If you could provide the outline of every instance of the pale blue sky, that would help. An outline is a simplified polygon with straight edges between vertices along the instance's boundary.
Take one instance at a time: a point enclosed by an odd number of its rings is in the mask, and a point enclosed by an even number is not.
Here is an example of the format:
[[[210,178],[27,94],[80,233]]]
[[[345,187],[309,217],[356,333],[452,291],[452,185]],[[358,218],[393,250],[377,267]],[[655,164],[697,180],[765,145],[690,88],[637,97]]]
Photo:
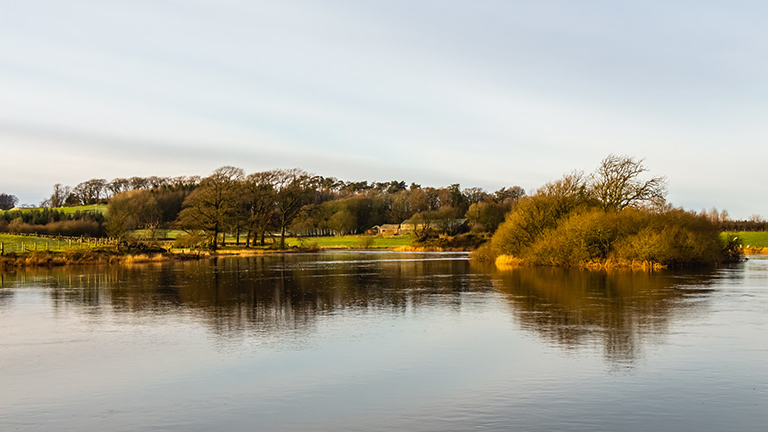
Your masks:
[[[435,186],[457,183],[493,189],[518,184],[530,191],[574,168],[591,172],[609,152],[644,158],[652,174],[668,176],[671,203],[696,210],[715,206],[743,219],[755,213],[768,217],[768,24],[768,3],[730,1],[378,1],[70,1],[0,0],[0,191],[17,195],[23,203],[37,203],[49,195],[53,183],[76,184],[87,179],[158,175],[206,175],[221,165],[236,165],[250,172],[290,166],[347,180],[405,180]]]

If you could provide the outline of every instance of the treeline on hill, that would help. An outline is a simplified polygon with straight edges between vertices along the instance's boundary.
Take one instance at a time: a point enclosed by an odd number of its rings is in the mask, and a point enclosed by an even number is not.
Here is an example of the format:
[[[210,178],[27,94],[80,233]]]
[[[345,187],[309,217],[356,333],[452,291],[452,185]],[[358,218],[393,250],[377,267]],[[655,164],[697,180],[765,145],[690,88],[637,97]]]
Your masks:
[[[662,177],[640,179],[647,171],[641,160],[610,154],[591,176],[576,171],[540,188],[530,197],[517,185],[490,193],[478,188],[461,189],[458,184],[436,188],[396,180],[387,182],[343,181],[333,177],[318,176],[299,169],[279,169],[248,174],[239,168],[225,165],[206,177],[139,177],[89,180],[72,187],[56,184],[50,197],[42,204],[46,207],[108,203],[106,216],[95,212],[66,213],[54,208],[0,212],[0,231],[80,236],[107,236],[125,240],[138,228],[151,230],[175,228],[189,233],[179,242],[186,246],[220,247],[226,234],[245,238],[245,246],[264,245],[267,239],[284,249],[286,235],[317,236],[365,233],[374,226],[407,223],[418,240],[428,242],[439,234],[462,235],[470,246],[491,238],[473,256],[479,260],[495,260],[500,256],[509,262],[563,266],[639,262],[678,266],[712,263],[729,258],[737,245],[721,245],[719,231],[766,230],[768,224],[757,215],[746,221],[734,221],[717,209],[696,213],[675,209],[665,202],[666,180]],[[3,204],[10,207],[17,201],[13,195],[2,194]]]
[[[103,179],[91,179],[80,183],[74,187],[67,186],[59,183],[54,185],[52,195],[41,203],[41,207],[55,208],[65,206],[72,206],[96,204],[106,204],[111,197],[122,192],[137,190],[151,190],[157,194],[182,196],[182,202],[184,194],[194,188],[202,179],[198,176],[189,176],[167,177],[151,176],[144,177],[116,178],[110,181]]]
[[[13,208],[18,202],[18,198],[14,195],[5,193],[0,193],[0,210],[9,210]]]
[[[188,190],[188,194],[173,207],[161,201],[163,195],[157,187],[120,192],[109,199],[107,231],[111,237],[123,238],[134,229],[145,228],[154,229],[175,220],[173,225],[190,233],[185,241],[190,245],[205,244],[215,250],[223,240],[223,233],[236,234],[237,240],[244,233],[246,246],[265,244],[266,237],[279,236],[279,246],[284,249],[287,232],[307,236],[338,235],[362,233],[374,226],[390,223],[399,224],[408,219],[415,221],[415,235],[426,238],[439,232],[454,234],[467,225],[452,223],[458,219],[469,218],[477,230],[492,231],[501,222],[514,201],[525,194],[519,186],[501,189],[492,194],[478,188],[460,189],[458,183],[444,188],[423,187],[414,183],[407,185],[405,181],[376,182],[345,182],[332,177],[320,177],[299,169],[263,171],[246,175],[241,168],[226,166],[218,169]]]
[[[151,195],[159,211],[156,223],[160,225],[167,225],[175,221],[181,209],[184,200],[200,181],[199,177],[152,177],[117,178],[109,182],[104,179],[93,179],[80,183],[74,188],[60,184],[54,185],[52,195],[41,203],[41,209],[33,209],[13,210],[0,213],[0,232],[71,236],[103,237],[108,235],[108,225],[109,213],[105,214],[89,210],[71,212],[61,209],[64,207],[108,203],[114,196],[130,191],[141,190]]]
[[[0,214],[0,232],[6,232],[24,234],[33,234],[98,237],[105,235],[105,218],[103,214],[99,213],[81,211],[69,212],[47,208],[42,209],[16,210],[6,211]]]
[[[318,176],[299,169],[263,171],[247,175],[239,168],[227,166],[217,169],[209,177],[140,177],[87,180],[74,187],[56,184],[50,197],[40,204],[45,208],[6,212],[0,216],[0,231],[9,232],[81,236],[108,236],[120,239],[126,238],[136,229],[178,228],[189,232],[186,243],[217,248],[223,233],[245,235],[247,245],[264,244],[267,238],[278,237],[283,248],[286,233],[308,236],[359,234],[377,225],[401,223],[410,219],[414,224],[414,235],[423,239],[442,233],[454,234],[471,229],[480,234],[493,232],[517,199],[526,194],[520,186],[505,187],[491,193],[475,187],[463,189],[457,184],[440,188],[428,187],[396,180],[387,182],[343,181],[333,177]],[[87,212],[70,213],[55,209],[64,206],[100,204],[108,204],[106,214]]]
[[[719,224],[705,213],[695,213],[673,208],[665,204],[666,182],[665,177],[655,177],[645,181],[639,177],[647,170],[641,162],[632,158],[609,155],[592,175],[587,176],[579,172],[573,172],[540,188],[533,195],[519,199],[489,242],[474,253],[474,259],[513,264],[598,267],[613,266],[633,266],[640,263],[668,266],[693,266],[720,262],[738,253],[735,245],[724,245],[719,236]]]

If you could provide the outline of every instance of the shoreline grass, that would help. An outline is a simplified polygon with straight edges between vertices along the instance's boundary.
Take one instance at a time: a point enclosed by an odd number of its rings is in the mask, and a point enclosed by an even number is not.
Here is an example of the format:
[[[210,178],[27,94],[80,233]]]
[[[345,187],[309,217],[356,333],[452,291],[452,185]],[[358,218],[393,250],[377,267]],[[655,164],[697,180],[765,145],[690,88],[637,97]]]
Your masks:
[[[215,251],[176,247],[171,240],[155,242],[155,251],[119,251],[115,245],[104,245],[94,241],[90,243],[73,239],[70,247],[70,239],[58,239],[24,235],[0,234],[0,242],[3,242],[4,254],[0,256],[0,271],[31,267],[95,264],[123,264],[127,265],[155,263],[177,260],[202,259],[219,256],[246,256],[291,253],[338,249],[385,249],[394,250],[411,244],[415,239],[410,236],[386,237],[356,236],[297,238],[287,238],[287,250],[275,249],[275,243],[246,248],[244,243],[237,245],[231,242]],[[24,242],[24,250],[20,247]]]

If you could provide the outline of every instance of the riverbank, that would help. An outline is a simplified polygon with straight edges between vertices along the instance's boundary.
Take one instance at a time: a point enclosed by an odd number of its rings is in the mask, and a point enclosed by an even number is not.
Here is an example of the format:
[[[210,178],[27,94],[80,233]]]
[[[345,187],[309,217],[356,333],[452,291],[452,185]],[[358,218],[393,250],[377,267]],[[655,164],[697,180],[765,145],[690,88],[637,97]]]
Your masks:
[[[75,249],[64,251],[35,251],[19,253],[13,252],[0,256],[0,271],[6,271],[31,267],[51,267],[75,265],[97,265],[130,264],[157,262],[180,261],[205,259],[215,257],[227,257],[316,252],[321,248],[294,247],[287,249],[223,249],[215,252],[189,249],[179,249],[167,251],[152,250],[145,252],[119,252],[114,248],[92,249]]]
[[[242,245],[228,245],[213,251],[188,248],[175,248],[170,244],[159,243],[142,249],[120,250],[117,246],[63,248],[58,250],[43,248],[36,250],[25,249],[21,252],[8,252],[0,256],[0,271],[11,271],[28,267],[50,267],[74,265],[96,265],[131,264],[185,260],[196,260],[217,257],[244,257],[251,256],[318,252],[324,250],[396,250],[413,241],[412,237],[390,238],[376,238],[357,236],[346,236],[346,237],[307,239],[290,239],[287,249],[274,248],[274,245],[250,247],[246,248]],[[35,244],[31,237],[23,237],[30,244]]]
[[[77,265],[103,265],[127,263],[156,262],[178,260],[189,260],[205,258],[207,254],[200,252],[184,252],[174,253],[170,252],[154,253],[139,253],[135,254],[121,253],[111,249],[84,249],[82,250],[70,250],[62,252],[52,251],[36,251],[20,253],[10,253],[0,257],[0,271],[10,271],[30,267],[51,267]]]
[[[70,245],[69,241],[56,241],[56,246],[62,245],[60,249],[56,251],[50,238],[19,237],[27,242],[28,248],[23,252],[7,252],[0,257],[0,271],[10,271],[27,267],[48,267],[74,265],[91,265],[132,264],[173,261],[178,260],[196,260],[217,257],[243,257],[265,255],[319,252],[325,250],[387,250],[405,252],[443,252],[472,251],[482,239],[466,234],[450,238],[437,238],[422,242],[415,242],[411,236],[384,237],[358,236],[303,238],[295,238],[287,239],[288,249],[276,249],[274,245],[247,247],[231,243],[214,251],[210,251],[188,248],[174,248],[171,242],[159,242],[153,247],[142,250],[119,250],[114,246],[101,246],[96,243],[78,242],[70,243],[72,248],[63,247]],[[625,269],[642,270],[660,270],[666,267],[658,263],[643,261],[608,260],[598,261],[581,262],[580,267],[595,270]],[[522,260],[510,255],[501,255],[494,261],[499,268],[506,268],[529,265]],[[740,249],[744,255],[768,255],[768,247],[746,246]],[[34,246],[37,250],[29,250]]]
[[[651,261],[618,259],[606,259],[604,260],[592,260],[579,262],[575,267],[591,270],[622,270],[645,271],[656,271],[668,269],[670,266]],[[499,255],[494,261],[497,268],[506,269],[528,266],[538,266],[523,259],[510,255]],[[741,255],[747,257],[753,255],[768,255],[768,247],[753,247],[743,247],[739,250]]]
[[[760,247],[748,246],[742,248],[742,253],[745,255],[768,255],[768,247]]]
[[[653,271],[666,270],[668,266],[655,262],[650,261],[628,260],[620,260],[607,259],[605,260],[593,260],[581,262],[575,267],[577,267],[589,270],[621,270],[644,271]],[[509,255],[501,255],[496,258],[495,263],[496,267],[500,269],[507,269],[525,266],[536,266],[522,259]]]

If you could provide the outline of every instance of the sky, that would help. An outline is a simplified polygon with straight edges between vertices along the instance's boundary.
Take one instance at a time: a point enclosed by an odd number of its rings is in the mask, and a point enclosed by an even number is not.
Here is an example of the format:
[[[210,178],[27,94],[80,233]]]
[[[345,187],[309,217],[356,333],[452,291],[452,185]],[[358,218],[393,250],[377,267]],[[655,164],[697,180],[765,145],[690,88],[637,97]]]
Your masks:
[[[609,153],[642,158],[651,175],[668,177],[669,202],[689,210],[726,209],[734,218],[768,217],[768,71],[768,3],[757,1],[596,1],[432,0],[216,1],[0,0],[0,193],[16,194],[22,204],[36,204],[49,196],[55,183],[73,186],[88,179],[145,176],[207,175],[220,166],[233,165],[250,172],[298,167],[322,176],[351,181],[403,180],[436,187],[452,184],[489,190],[518,185],[530,192],[572,170],[593,171]]]

